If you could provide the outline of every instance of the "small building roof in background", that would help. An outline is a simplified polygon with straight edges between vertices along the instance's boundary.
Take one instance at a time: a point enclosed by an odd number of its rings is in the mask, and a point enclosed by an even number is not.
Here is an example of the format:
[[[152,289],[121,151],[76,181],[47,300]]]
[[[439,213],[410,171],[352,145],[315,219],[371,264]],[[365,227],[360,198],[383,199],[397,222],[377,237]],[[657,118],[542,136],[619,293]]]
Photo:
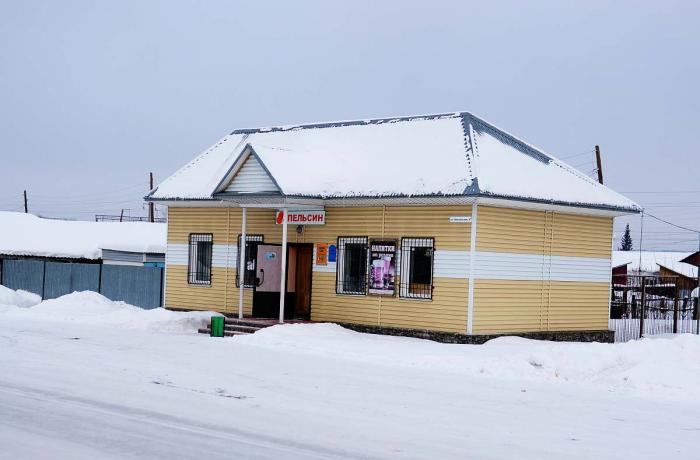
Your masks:
[[[164,253],[166,245],[167,225],[162,223],[69,221],[43,218],[30,214],[0,211],[0,254],[65,258],[101,259],[103,249],[144,253]]]
[[[628,265],[628,271],[659,272],[659,265],[670,267],[679,262],[691,254],[690,252],[654,251],[641,251],[641,266],[640,263],[640,251],[613,251],[612,258],[612,266],[615,268],[624,265]]]
[[[680,261],[697,267],[699,267],[700,265],[700,251],[695,251],[695,252],[691,254],[687,257]]]
[[[659,266],[678,274],[690,278],[697,278],[698,268],[692,265],[682,262],[672,262],[670,263],[659,263]]]
[[[445,114],[235,130],[161,183],[146,199],[175,200],[212,199],[225,190],[248,156],[254,155],[279,189],[278,194],[293,197],[342,198],[355,197],[478,196],[521,200],[632,212],[641,210],[637,204],[557,159],[467,112]]]

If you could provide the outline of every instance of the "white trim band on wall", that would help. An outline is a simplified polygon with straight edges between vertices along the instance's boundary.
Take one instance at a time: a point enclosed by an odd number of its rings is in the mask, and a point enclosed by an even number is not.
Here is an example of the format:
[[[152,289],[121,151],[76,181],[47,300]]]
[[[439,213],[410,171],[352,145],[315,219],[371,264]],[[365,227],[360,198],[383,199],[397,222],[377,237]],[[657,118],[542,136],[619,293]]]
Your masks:
[[[540,254],[527,254],[475,251],[474,256],[475,264],[472,272],[475,279],[512,280],[535,280],[550,279],[554,281],[591,282],[610,282],[610,258],[600,258],[569,256],[547,256]],[[470,267],[470,250],[436,250],[434,254],[434,266],[433,277],[438,278],[469,279]],[[235,268],[238,250],[237,245],[213,244],[212,266],[219,268]],[[167,244],[166,265],[187,265],[188,253],[188,244]],[[336,263],[330,262],[326,265],[316,265],[315,249],[314,247],[313,264],[313,271],[318,272],[335,273]],[[397,270],[400,263],[397,259]]]

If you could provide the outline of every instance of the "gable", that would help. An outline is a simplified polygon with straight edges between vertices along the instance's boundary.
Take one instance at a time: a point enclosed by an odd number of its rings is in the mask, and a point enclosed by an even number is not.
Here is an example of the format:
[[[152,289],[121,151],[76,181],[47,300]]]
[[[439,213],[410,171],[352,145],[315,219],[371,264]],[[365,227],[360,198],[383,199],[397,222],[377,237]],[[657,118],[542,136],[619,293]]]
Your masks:
[[[226,187],[221,191],[233,193],[268,193],[280,191],[276,184],[264,166],[261,164],[256,155],[250,154],[239,169]]]

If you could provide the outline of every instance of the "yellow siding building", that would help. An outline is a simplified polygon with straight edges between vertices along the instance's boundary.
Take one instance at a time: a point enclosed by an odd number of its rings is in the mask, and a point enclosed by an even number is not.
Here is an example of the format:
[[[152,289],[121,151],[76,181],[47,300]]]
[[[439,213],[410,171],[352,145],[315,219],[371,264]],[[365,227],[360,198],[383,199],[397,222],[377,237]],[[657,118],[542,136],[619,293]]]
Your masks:
[[[382,332],[430,331],[471,335],[538,333],[601,332],[608,326],[613,217],[638,211],[637,205],[563,163],[468,113],[438,115],[234,131],[154,189],[146,199],[168,206],[168,243],[166,259],[165,305],[170,309],[216,310],[231,315],[298,318],[360,326]],[[242,234],[246,234],[245,259],[240,260]],[[245,271],[243,287],[237,274],[242,267]]]

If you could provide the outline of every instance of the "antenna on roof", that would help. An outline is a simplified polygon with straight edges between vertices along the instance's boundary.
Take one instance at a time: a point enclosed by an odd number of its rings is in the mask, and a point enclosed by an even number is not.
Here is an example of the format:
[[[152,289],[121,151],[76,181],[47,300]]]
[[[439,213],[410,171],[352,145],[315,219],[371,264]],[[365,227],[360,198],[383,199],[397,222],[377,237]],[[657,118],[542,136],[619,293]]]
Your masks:
[[[601,158],[600,147],[597,145],[595,145],[595,150],[597,169],[597,174],[598,182],[603,185],[603,179],[602,162]]]

